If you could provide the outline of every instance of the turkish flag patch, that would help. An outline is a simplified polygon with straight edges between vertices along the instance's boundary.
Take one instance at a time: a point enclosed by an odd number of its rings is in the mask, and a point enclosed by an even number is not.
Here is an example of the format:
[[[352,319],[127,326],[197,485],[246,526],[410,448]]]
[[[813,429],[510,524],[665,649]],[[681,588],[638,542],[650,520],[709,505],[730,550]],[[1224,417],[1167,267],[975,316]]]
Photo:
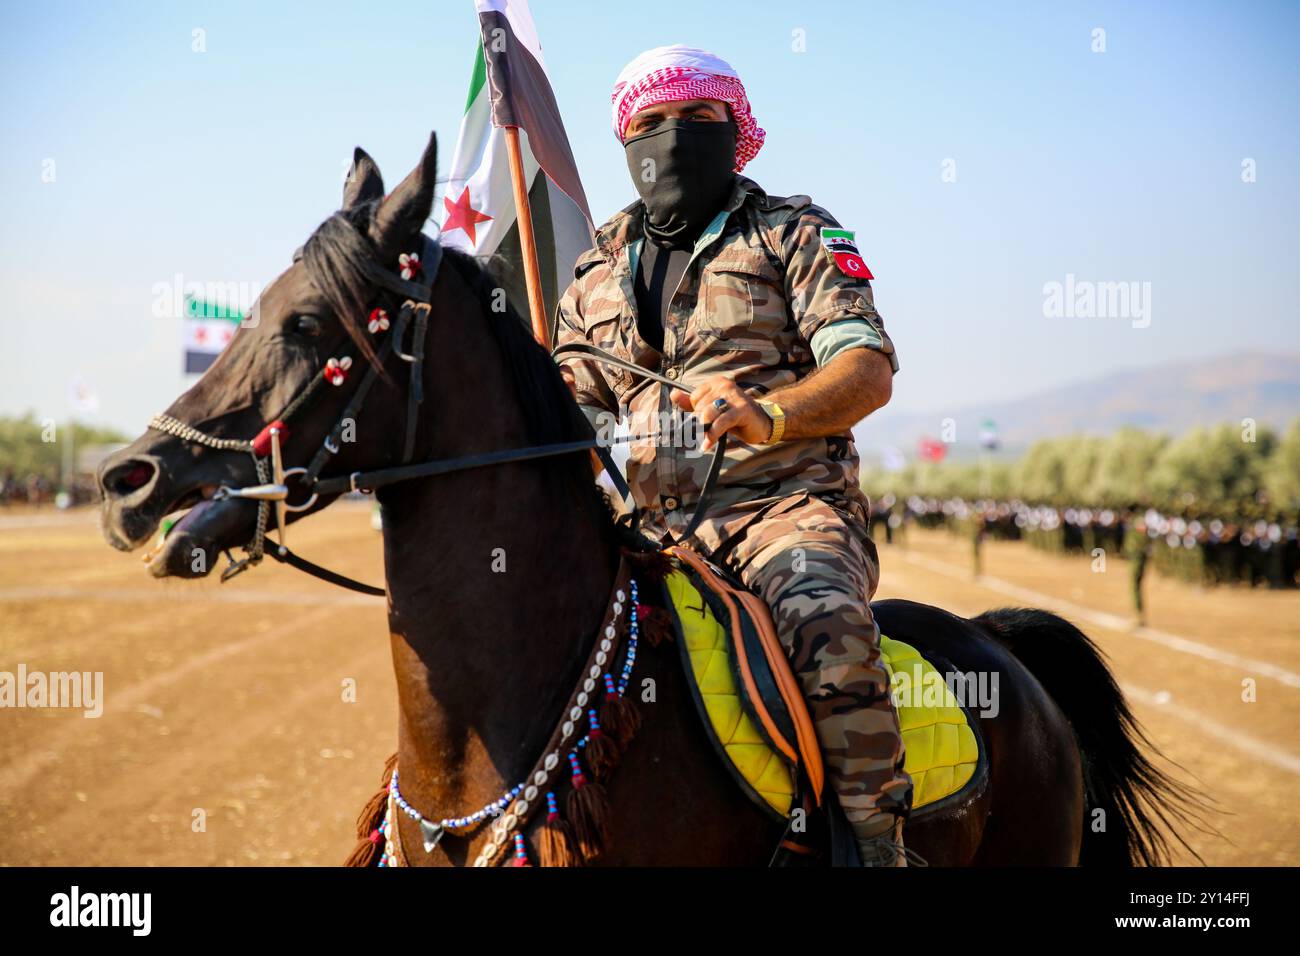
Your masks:
[[[875,279],[855,245],[855,235],[853,231],[835,228],[821,228],[821,242],[842,273],[850,277],[870,280]]]

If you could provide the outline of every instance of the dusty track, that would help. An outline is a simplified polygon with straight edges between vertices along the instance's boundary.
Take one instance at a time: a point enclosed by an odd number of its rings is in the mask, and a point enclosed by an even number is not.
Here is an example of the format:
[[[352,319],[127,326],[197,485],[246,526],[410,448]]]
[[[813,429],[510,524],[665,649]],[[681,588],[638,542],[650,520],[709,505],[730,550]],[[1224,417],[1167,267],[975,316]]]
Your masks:
[[[1219,807],[1206,807],[1207,820],[1223,837],[1188,833],[1188,841],[1208,863],[1224,865],[1294,865],[1300,861],[1300,821],[1295,798],[1300,776],[1300,594],[1234,588],[1202,589],[1147,575],[1148,628],[1137,629],[1132,619],[1127,564],[1112,559],[1104,573],[1093,573],[1089,559],[1049,556],[1018,543],[988,543],[983,549],[983,578],[972,577],[969,541],[940,532],[925,533],[911,530],[903,546],[881,547],[882,581],[876,598],[903,597],[940,605],[966,617],[997,606],[1048,606],[1080,626],[1101,648],[1153,743],[1181,778],[1197,783]],[[1255,702],[1243,701],[1243,680],[1255,680]],[[1178,862],[1196,862],[1184,852]]]
[[[0,864],[257,865],[338,863],[351,847],[354,817],[375,786],[382,760],[394,747],[396,715],[383,601],[351,595],[279,566],[266,566],[229,584],[151,581],[134,557],[113,553],[101,541],[91,513],[0,517],[0,669],[104,671],[106,706],[99,720],[66,710],[0,710]],[[1300,781],[1300,688],[1288,681],[1300,668],[1300,594],[1201,590],[1155,579],[1149,593],[1151,631],[1132,632],[1126,620],[1127,580],[1122,562],[1097,575],[1080,559],[1047,557],[1019,545],[990,544],[984,552],[985,580],[971,580],[967,544],[944,535],[912,533],[907,547],[882,548],[883,578],[879,597],[904,596],[970,615],[993,606],[1053,601],[1102,645],[1157,747],[1188,770],[1231,815],[1211,811],[1210,819],[1232,842],[1191,833],[1191,841],[1209,863],[1271,865],[1300,863],[1300,827],[1294,796]],[[295,548],[351,575],[380,580],[380,545],[364,507],[342,505],[295,528]],[[1241,681],[1256,678],[1258,702],[1243,703]],[[356,703],[342,700],[346,679],[356,681]],[[206,831],[191,828],[195,809],[206,811]]]

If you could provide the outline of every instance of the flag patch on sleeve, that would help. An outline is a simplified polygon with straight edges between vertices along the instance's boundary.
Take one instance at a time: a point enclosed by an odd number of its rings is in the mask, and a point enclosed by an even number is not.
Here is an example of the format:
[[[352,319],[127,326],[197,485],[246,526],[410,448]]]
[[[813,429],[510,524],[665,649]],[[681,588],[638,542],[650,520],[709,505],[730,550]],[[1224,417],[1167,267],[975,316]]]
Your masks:
[[[821,240],[824,247],[842,272],[847,276],[869,280],[874,278],[858,250],[855,243],[855,232],[848,230],[824,227],[821,231]]]

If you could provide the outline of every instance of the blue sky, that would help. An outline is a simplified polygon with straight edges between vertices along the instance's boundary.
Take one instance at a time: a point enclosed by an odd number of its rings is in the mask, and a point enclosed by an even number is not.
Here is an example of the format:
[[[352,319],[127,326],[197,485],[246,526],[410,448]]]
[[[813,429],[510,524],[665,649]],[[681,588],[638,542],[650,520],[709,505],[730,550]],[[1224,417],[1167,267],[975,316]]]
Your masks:
[[[715,50],[740,70],[768,144],[746,172],[774,194],[808,193],[856,232],[901,362],[892,408],[928,412],[1006,399],[1124,367],[1255,350],[1298,352],[1294,305],[1300,298],[1300,5],[1284,3],[708,3],[600,4],[534,0],[533,12],[594,215],[602,219],[635,197],[609,123],[609,89],[621,65],[647,47],[679,41]],[[393,184],[412,167],[430,128],[440,135],[444,168],[450,161],[478,32],[471,0],[391,5],[351,2],[118,2],[7,4],[0,12],[0,81],[5,135],[0,138],[0,283],[7,307],[0,319],[0,412],[66,416],[68,380],[79,374],[100,394],[98,420],[136,433],[182,389],[179,320],[153,316],[154,286],[180,272],[186,280],[266,283],[287,265],[291,252],[338,203],[343,171],[354,144],[367,148]],[[1046,317],[1043,286],[1069,274],[1083,280],[1150,282],[1150,325],[1140,329],[1127,319]],[[206,53],[191,51],[193,30],[205,30]],[[1242,160],[1254,160],[1257,180],[1242,183]],[[1106,51],[1092,52],[1095,28],[1104,28]],[[955,160],[956,182],[942,181],[945,160]],[[51,159],[56,179],[41,181]]]

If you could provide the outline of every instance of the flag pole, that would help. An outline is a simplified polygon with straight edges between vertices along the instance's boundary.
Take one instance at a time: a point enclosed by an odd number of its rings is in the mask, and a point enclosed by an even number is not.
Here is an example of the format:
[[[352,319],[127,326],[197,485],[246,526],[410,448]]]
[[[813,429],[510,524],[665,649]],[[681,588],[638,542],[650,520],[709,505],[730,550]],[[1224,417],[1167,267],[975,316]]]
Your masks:
[[[532,329],[535,339],[544,347],[549,347],[545,309],[541,288],[541,282],[527,187],[525,182],[518,127],[508,126],[504,128],[508,150],[510,169],[519,228],[520,244],[525,274]]]
[[[523,260],[533,335],[535,339],[543,348],[550,349],[532,219],[524,175],[518,127],[505,126],[505,133],[519,229],[521,254]],[[595,474],[599,475],[605,467],[594,449],[589,454]]]

